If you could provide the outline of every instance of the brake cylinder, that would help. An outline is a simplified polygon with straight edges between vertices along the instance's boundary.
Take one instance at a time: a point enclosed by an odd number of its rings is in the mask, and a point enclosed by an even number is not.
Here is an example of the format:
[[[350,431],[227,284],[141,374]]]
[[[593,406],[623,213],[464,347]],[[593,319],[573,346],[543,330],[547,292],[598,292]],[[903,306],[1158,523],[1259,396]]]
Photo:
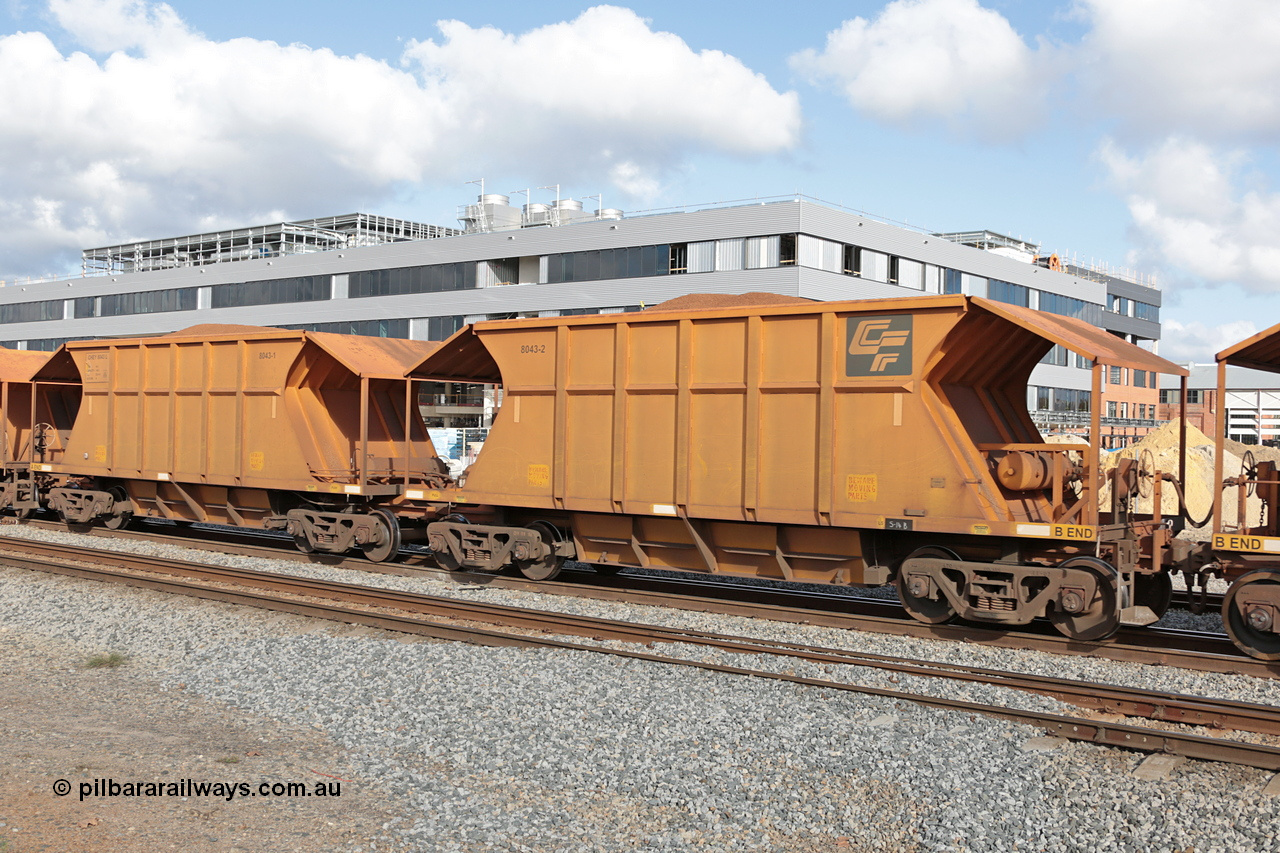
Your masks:
[[[1042,490],[1050,487],[1052,483],[1052,462],[1050,456],[1045,453],[1021,451],[1013,451],[1006,454],[997,465],[997,478],[1002,486],[1011,491],[1029,491]]]

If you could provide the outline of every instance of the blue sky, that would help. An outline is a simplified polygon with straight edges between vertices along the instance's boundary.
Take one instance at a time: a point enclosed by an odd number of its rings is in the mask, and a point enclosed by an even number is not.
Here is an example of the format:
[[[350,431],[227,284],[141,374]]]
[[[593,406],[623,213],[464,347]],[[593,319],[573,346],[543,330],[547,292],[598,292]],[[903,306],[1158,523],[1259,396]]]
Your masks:
[[[1163,355],[1197,360],[1280,319],[1280,162],[1280,3],[1262,0],[1067,0],[1060,2],[945,0],[797,4],[650,2],[597,6],[581,3],[252,3],[245,0],[161,4],[135,0],[8,0],[0,34],[0,189],[0,278],[74,272],[81,247],[237,225],[360,210],[448,225],[482,177],[491,193],[531,188],[535,200],[547,200],[558,182],[565,197],[603,194],[605,205],[632,211],[798,192],[932,230],[991,229],[1040,243],[1048,251],[1156,276],[1165,294]]]

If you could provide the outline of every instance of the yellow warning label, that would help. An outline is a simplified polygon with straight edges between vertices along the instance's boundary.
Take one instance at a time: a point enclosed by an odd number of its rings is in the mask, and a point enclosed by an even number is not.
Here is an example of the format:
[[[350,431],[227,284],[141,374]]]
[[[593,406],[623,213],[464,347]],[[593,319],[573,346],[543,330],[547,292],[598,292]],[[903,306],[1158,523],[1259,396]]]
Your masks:
[[[105,463],[107,460],[107,450],[105,445],[96,445],[94,449],[94,462]]]
[[[1096,528],[1091,526],[1084,526],[1057,524],[1052,524],[1050,531],[1050,538],[1061,539],[1084,540],[1092,540],[1096,539],[1097,533]]]
[[[263,470],[264,464],[264,452],[251,452],[248,457],[250,470],[257,471]]]
[[[343,493],[345,487],[341,484],[334,483],[329,485],[328,491],[332,493]]]
[[[550,484],[550,476],[549,465],[541,464],[533,464],[528,466],[527,479],[529,487],[548,487]]]
[[[878,478],[876,474],[851,474],[846,476],[846,499],[851,502],[871,502],[877,500],[878,488]]]
[[[1280,539],[1276,539],[1243,535],[1215,534],[1212,539],[1212,549],[1217,550],[1240,552],[1254,552],[1275,553],[1280,552]]]
[[[306,491],[312,492],[316,492],[317,490],[317,486],[315,485],[307,485],[306,487]]]
[[[971,526],[971,533],[977,535],[990,535],[991,531],[990,525],[985,524],[975,524]]]

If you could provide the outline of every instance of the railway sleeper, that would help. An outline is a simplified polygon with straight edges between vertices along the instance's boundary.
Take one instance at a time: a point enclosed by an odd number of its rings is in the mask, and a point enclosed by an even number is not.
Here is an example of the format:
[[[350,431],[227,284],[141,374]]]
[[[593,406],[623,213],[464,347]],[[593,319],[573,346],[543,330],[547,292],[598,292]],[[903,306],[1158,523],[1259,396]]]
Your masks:
[[[1113,634],[1122,624],[1143,625],[1156,621],[1158,616],[1146,606],[1132,604],[1131,583],[1106,562],[1092,557],[1071,558],[1058,567],[971,562],[932,553],[908,558],[900,568],[898,581],[900,598],[906,608],[917,620],[933,623],[950,621],[956,618],[1005,625],[1024,625],[1044,615],[1065,635],[1074,639],[1097,640]]]
[[[572,540],[562,538],[553,526],[544,522],[537,522],[527,527],[514,527],[439,521],[427,525],[427,542],[438,564],[449,570],[473,569],[495,573],[509,565],[514,565],[527,575],[536,579],[548,579],[556,574],[565,560],[576,555]]]

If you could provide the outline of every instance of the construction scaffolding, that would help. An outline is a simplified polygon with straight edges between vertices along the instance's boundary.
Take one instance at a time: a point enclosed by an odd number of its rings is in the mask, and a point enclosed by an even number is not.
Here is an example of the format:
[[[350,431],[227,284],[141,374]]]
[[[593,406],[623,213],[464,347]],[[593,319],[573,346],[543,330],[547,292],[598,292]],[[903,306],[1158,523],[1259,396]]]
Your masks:
[[[136,242],[82,250],[82,272],[85,276],[178,268],[336,250],[404,241],[431,239],[462,233],[456,229],[360,213],[202,233],[180,237]]]

